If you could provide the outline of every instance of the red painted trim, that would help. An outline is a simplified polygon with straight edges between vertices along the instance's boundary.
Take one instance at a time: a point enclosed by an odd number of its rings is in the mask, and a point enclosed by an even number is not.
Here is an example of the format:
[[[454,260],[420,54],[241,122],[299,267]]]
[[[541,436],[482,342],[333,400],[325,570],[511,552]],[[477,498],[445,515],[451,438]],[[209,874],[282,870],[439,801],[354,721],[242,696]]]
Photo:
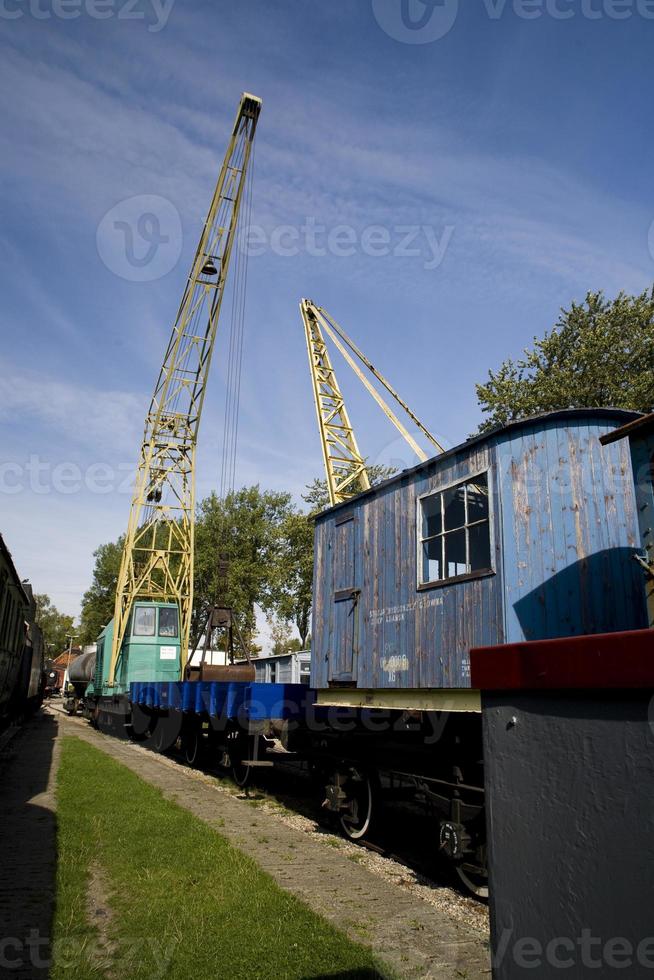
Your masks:
[[[471,653],[471,679],[473,688],[482,690],[612,688],[622,689],[631,688],[654,687],[654,629],[526,642],[473,649]]]

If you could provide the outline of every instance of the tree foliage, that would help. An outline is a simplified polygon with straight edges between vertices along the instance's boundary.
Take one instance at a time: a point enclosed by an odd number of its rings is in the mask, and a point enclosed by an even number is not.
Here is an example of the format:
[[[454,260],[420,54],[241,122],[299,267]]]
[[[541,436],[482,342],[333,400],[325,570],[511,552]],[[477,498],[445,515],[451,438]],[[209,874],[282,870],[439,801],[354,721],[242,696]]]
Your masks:
[[[74,617],[63,614],[54,606],[47,594],[34,594],[36,608],[35,619],[43,634],[44,649],[49,657],[55,657],[64,651],[69,645],[69,640],[73,633]]]
[[[554,329],[541,339],[534,338],[533,350],[526,349],[522,360],[505,360],[496,372],[489,371],[489,381],[475,386],[482,411],[489,416],[480,427],[481,431],[538,413],[567,408],[608,406],[647,412],[654,406],[654,288],[635,297],[621,292],[614,300],[606,300],[602,292],[589,292],[582,304],[573,303],[569,310],[562,309]]]
[[[279,655],[297,652],[305,649],[301,639],[292,636],[289,621],[278,618],[274,616],[268,616],[268,623],[270,631],[271,645],[271,653],[274,655]]]
[[[277,616],[286,621],[292,621],[297,629],[300,639],[300,649],[305,649],[309,637],[312,602],[313,570],[313,550],[314,528],[310,515],[293,510],[285,518],[280,527],[279,549],[271,591],[272,605]]]
[[[257,485],[238,489],[223,499],[213,493],[199,503],[196,518],[194,580],[194,603],[191,636],[192,646],[199,641],[210,607],[216,603],[234,609],[240,631],[251,652],[255,652],[256,618],[255,607],[260,607],[275,623],[273,642],[277,652],[306,649],[310,641],[313,575],[313,543],[314,531],[312,515],[296,509],[288,492],[263,490]],[[101,545],[94,553],[95,561],[92,584],[83,599],[80,635],[82,642],[93,642],[113,616],[115,596],[124,539]],[[317,511],[329,505],[326,481],[316,479],[308,487],[304,498]],[[384,466],[370,467],[371,482],[378,483],[392,475],[395,470]],[[299,638],[290,636],[290,623],[296,628]]]
[[[282,547],[282,526],[293,510],[289,493],[263,490],[257,485],[236,490],[223,499],[212,493],[200,503],[196,523],[195,566],[195,600],[192,632],[195,640],[202,628],[209,608],[214,602],[233,608],[245,642],[252,643],[256,630],[255,604],[267,611],[273,608],[276,590],[277,568]]]
[[[123,535],[117,541],[100,545],[94,553],[95,562],[91,586],[83,596],[81,617],[80,638],[81,643],[94,643],[103,627],[112,619],[114,612],[115,597],[124,541]]]

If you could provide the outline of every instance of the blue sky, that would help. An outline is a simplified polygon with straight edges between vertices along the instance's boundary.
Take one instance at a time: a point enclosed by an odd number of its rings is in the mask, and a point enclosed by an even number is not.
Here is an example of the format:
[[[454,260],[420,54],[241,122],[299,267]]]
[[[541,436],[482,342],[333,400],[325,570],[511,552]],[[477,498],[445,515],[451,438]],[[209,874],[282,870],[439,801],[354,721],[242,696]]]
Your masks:
[[[559,308],[593,289],[641,291],[654,281],[654,260],[647,244],[654,213],[651,122],[654,4],[645,0],[460,0],[192,0],[3,0],[0,4],[1,156],[2,163],[0,413],[2,432],[0,526],[20,571],[66,611],[76,612],[91,575],[93,549],[124,530],[143,418],[242,90],[260,95],[264,101],[257,142],[252,220],[266,244],[250,260],[237,480],[298,493],[322,468],[298,303],[309,296],[335,315],[445,445],[461,442],[480,422],[473,384],[555,322]],[[204,416],[198,464],[200,496],[218,485],[229,316],[223,316]],[[362,448],[369,458],[409,465],[413,459],[344,365],[339,372]],[[135,273],[106,232],[116,214],[136,215],[148,200],[169,238],[155,265]],[[312,247],[306,227],[322,228]]]

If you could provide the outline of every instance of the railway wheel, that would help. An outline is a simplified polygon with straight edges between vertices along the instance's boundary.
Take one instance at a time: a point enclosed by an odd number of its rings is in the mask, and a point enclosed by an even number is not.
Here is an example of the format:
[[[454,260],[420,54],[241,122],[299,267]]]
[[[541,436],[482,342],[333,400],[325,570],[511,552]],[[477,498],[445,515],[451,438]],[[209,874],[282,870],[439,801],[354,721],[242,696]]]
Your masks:
[[[181,744],[183,756],[185,761],[189,766],[194,767],[198,765],[202,756],[204,747],[202,730],[200,726],[194,725],[187,728],[182,734]]]
[[[244,788],[250,780],[251,772],[251,767],[245,763],[252,757],[253,747],[251,737],[238,729],[234,729],[227,734],[227,753],[229,760],[229,765],[232,778],[238,786]]]
[[[487,900],[489,896],[488,879],[488,871],[485,859],[485,853],[474,855],[478,860],[466,860],[456,866],[457,874],[461,882],[468,891],[480,899]]]
[[[159,715],[154,720],[152,729],[151,742],[153,749],[158,753],[163,754],[169,751],[175,743],[179,735],[179,723],[177,718],[173,715],[171,716]]]
[[[378,783],[374,774],[361,769],[351,769],[346,778],[340,785],[345,796],[341,803],[340,812],[340,825],[343,832],[348,839],[355,841],[360,840],[367,836],[376,819],[376,814],[378,803]]]
[[[439,840],[439,854],[455,870],[460,882],[469,893],[480,899],[488,899],[488,874],[485,842],[474,839],[471,833],[472,825],[468,827],[457,821],[441,821]],[[459,807],[456,801],[455,811]]]
[[[149,736],[152,721],[152,717],[144,708],[137,704],[131,704],[130,721],[126,727],[126,731],[129,737],[138,742],[143,741]]]

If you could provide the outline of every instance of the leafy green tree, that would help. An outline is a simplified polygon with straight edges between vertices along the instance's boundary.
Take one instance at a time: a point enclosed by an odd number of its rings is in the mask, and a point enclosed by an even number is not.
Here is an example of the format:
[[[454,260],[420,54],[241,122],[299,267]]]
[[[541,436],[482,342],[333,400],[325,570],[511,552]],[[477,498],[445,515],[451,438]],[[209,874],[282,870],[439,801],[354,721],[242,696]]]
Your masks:
[[[272,655],[279,655],[301,651],[304,648],[300,639],[292,636],[290,625],[289,621],[271,616],[267,616],[272,644]]]
[[[589,292],[582,304],[573,303],[569,310],[562,309],[555,328],[541,339],[534,338],[533,350],[526,349],[522,360],[505,360],[496,372],[489,371],[488,382],[475,386],[481,410],[489,416],[479,428],[482,432],[537,413],[566,408],[608,406],[647,412],[654,406],[654,287],[650,290],[634,297],[621,292],[614,300],[606,300],[602,292]]]
[[[255,604],[266,611],[271,610],[275,601],[278,562],[281,550],[281,528],[292,509],[290,493],[261,490],[258,485],[234,491],[222,499],[213,493],[199,504],[196,522],[195,562],[195,597],[192,633],[195,641],[202,629],[209,607],[215,603],[233,608],[245,642],[251,644],[256,632]]]
[[[314,530],[313,521],[309,515],[295,511],[286,516],[280,527],[280,544],[271,593],[275,612],[282,620],[291,621],[296,625],[300,638],[300,649],[305,649],[309,633],[312,602]]]
[[[69,644],[69,639],[73,634],[74,617],[63,614],[54,606],[47,594],[34,594],[36,609],[35,619],[43,633],[44,649],[49,657],[55,657],[68,648]]]
[[[117,541],[101,545],[94,552],[95,563],[93,573],[92,584],[83,597],[80,632],[80,641],[85,644],[94,642],[102,629],[113,617],[117,581],[120,568],[124,539],[122,535]]]

